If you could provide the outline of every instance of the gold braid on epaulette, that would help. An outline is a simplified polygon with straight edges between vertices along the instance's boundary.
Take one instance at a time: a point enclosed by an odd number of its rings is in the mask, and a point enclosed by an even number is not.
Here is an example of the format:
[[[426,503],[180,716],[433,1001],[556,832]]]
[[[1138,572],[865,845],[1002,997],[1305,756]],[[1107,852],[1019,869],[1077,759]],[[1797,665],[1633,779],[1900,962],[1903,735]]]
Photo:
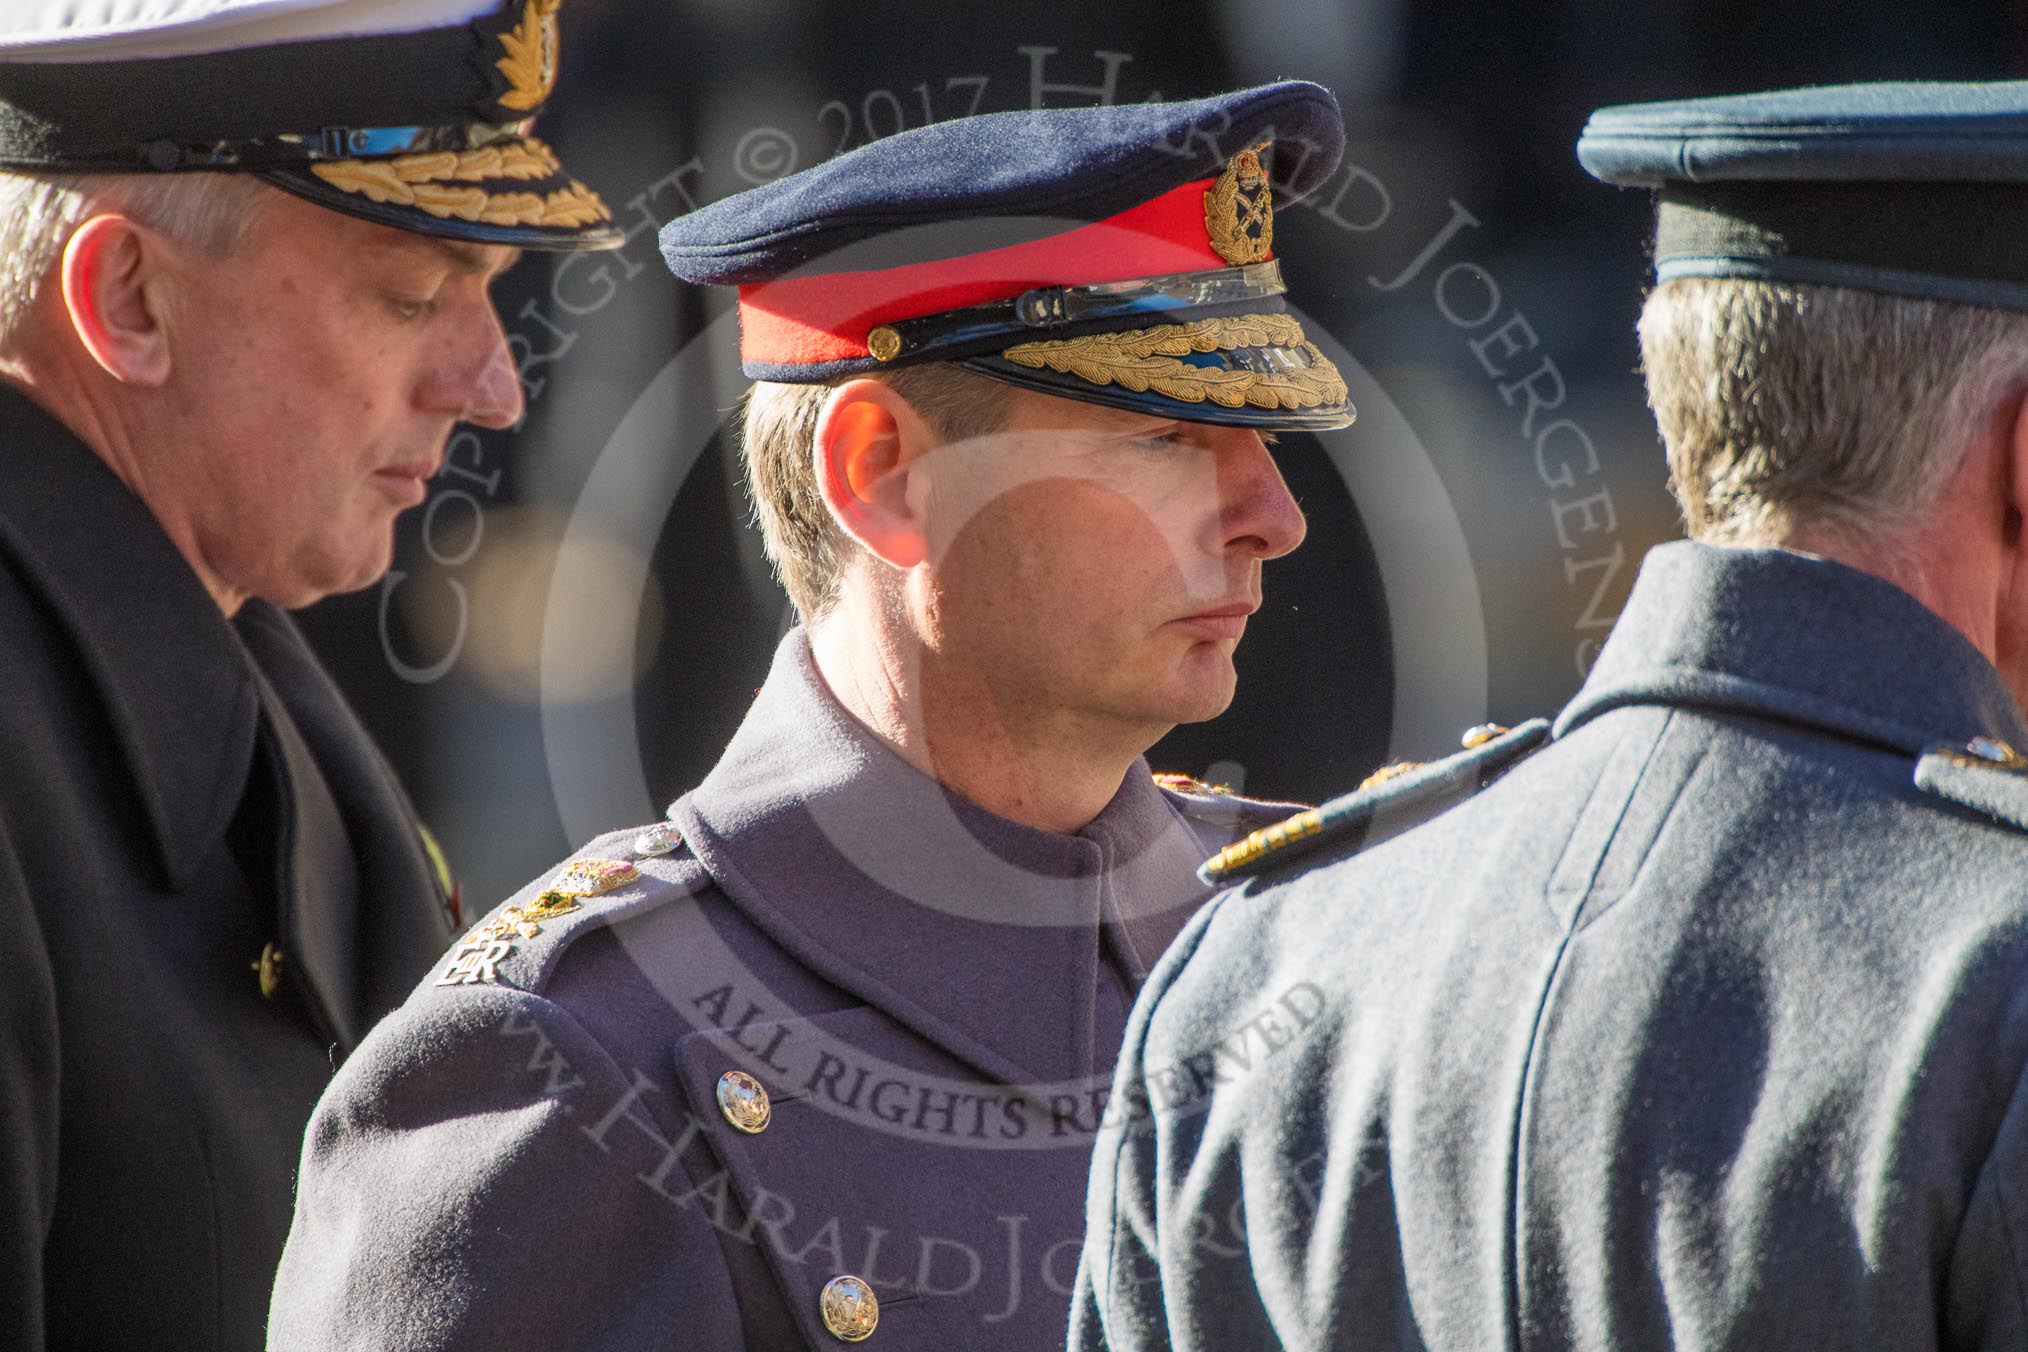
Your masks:
[[[1138,393],[1153,392],[1195,404],[1207,399],[1223,407],[1306,408],[1346,401],[1349,389],[1334,364],[1304,336],[1299,323],[1289,314],[1214,317],[1182,324],[1020,344],[1004,350],[1003,357],[1019,365],[1071,374],[1098,385],[1116,384]],[[1298,370],[1270,372],[1200,367],[1179,359],[1187,354],[1216,352],[1240,347],[1284,347],[1305,351],[1311,365]]]
[[[1376,787],[1409,772],[1422,768],[1425,762],[1402,761],[1386,765],[1371,773],[1358,784],[1357,790],[1362,791]]]
[[[2028,773],[2028,759],[2005,741],[1985,736],[1973,737],[1964,746],[1946,746],[1934,748],[1930,753],[1953,764],[1969,768],[2004,771],[2017,774]]]
[[[561,172],[553,152],[538,142],[521,143],[462,152],[433,152],[372,161],[350,160],[312,164],[311,169],[321,179],[344,191],[362,194],[375,202],[414,207],[436,216],[497,225],[569,228],[611,219],[611,213],[595,192],[575,182],[545,195],[534,192],[492,192],[477,184],[490,179],[539,179]]]
[[[1255,832],[1216,854],[1203,867],[1203,872],[1211,881],[1216,881],[1295,841],[1318,834],[1322,829],[1322,817],[1318,810],[1312,809],[1297,814],[1277,824]],[[1384,766],[1366,777],[1358,787],[1359,791],[1368,790],[1412,771],[1423,768],[1424,763],[1403,761]]]
[[[1322,818],[1319,810],[1311,809],[1294,815],[1282,822],[1255,832],[1222,850],[1205,863],[1202,870],[1205,876],[1214,881],[1250,864],[1293,841],[1317,834],[1322,830]]]

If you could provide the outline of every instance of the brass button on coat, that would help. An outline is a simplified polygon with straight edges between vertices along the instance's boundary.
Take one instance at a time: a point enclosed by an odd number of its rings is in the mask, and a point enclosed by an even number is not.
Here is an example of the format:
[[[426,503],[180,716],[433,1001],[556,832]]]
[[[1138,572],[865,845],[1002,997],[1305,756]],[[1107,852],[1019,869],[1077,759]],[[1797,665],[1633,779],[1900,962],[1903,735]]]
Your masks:
[[[1986,736],[1979,736],[1971,738],[1965,749],[1970,755],[1980,760],[2006,768],[2021,768],[2028,763],[2014,748],[2004,741]]]
[[[739,1131],[757,1135],[767,1127],[771,1116],[771,1106],[768,1093],[758,1080],[742,1071],[730,1070],[721,1075],[716,1087],[716,1098],[724,1118]]]
[[[661,824],[649,828],[638,835],[633,844],[634,853],[644,857],[657,857],[668,854],[683,843],[680,831],[673,825]]]
[[[271,941],[265,945],[259,958],[250,966],[257,975],[260,992],[264,998],[272,999],[282,980],[282,971],[285,960],[284,953],[278,945]]]
[[[1461,744],[1464,749],[1475,749],[1511,731],[1508,727],[1491,722],[1473,726],[1461,735]]]
[[[820,1307],[823,1323],[830,1333],[844,1342],[859,1342],[870,1336],[877,1326],[879,1315],[878,1301],[871,1288],[863,1279],[847,1274],[832,1278],[821,1290]]]

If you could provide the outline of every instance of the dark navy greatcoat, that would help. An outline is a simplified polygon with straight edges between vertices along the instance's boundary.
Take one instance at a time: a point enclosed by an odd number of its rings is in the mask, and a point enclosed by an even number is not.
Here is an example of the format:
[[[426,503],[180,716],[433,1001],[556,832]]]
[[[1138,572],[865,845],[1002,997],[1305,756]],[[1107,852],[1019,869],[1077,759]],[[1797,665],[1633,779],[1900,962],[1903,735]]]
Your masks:
[[[1650,554],[1622,619],[1548,745],[1517,761],[1527,738],[1477,767],[1463,803],[1359,852],[1355,830],[1280,868],[1272,854],[1182,935],[1141,994],[1120,1060],[1114,1121],[1097,1142],[1072,1346],[1088,1349],[1754,1349],[2019,1349],[2028,1346],[2028,758],[2028,730],[2000,675],[1951,627],[1899,589],[1848,567],[1792,553],[1673,544]],[[1457,776],[1435,768],[1368,792],[1374,835]]]
[[[824,1321],[825,1289],[856,1278],[879,1304],[867,1347],[948,1350],[1060,1346],[1079,1245],[1088,1150],[1131,999],[1149,967],[1206,894],[1191,876],[1205,854],[1288,809],[1162,787],[1137,763],[1107,809],[1076,835],[1043,833],[991,815],[945,791],[857,724],[831,696],[796,629],[721,762],[664,825],[606,835],[585,850],[627,880],[600,892],[548,874],[494,916],[345,1066],[313,1120],[270,1332],[276,1348],[787,1349],[843,1346]]]
[[[230,624],[143,504],[76,437],[12,389],[0,384],[0,1348],[253,1349],[262,1346],[268,1295],[288,1224],[303,1125],[339,1060],[443,950],[454,930],[408,805],[377,752],[286,616],[253,601]],[[256,971],[267,951],[271,995]]]

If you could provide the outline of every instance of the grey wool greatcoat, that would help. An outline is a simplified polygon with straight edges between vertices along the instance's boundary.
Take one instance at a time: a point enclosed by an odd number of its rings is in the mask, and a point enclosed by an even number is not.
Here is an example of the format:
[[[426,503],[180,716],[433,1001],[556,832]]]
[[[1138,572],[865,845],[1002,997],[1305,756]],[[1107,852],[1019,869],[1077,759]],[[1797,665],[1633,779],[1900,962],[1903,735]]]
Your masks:
[[[1650,553],[1617,629],[1548,741],[1540,724],[1325,808],[1316,832],[1209,905],[1146,984],[1121,1053],[1113,1120],[1097,1143],[1072,1345],[1083,1349],[1766,1349],[2024,1349],[2028,1342],[2028,767],[2021,716],[1995,669],[1949,626],[1899,589],[1841,565],[1796,554],[1677,543]]]
[[[1039,832],[979,810],[908,765],[836,704],[795,629],[718,767],[659,824],[598,838],[573,866],[539,879],[479,929],[341,1071],[309,1131],[295,1222],[276,1289],[271,1337],[277,1349],[563,1347],[584,1350],[835,1348],[873,1322],[866,1347],[899,1349],[1060,1348],[1080,1240],[1086,1159],[1127,1012],[1147,969],[1207,893],[1191,875],[1206,853],[1289,809],[1159,785],[1138,762],[1106,810],[1075,836]]]
[[[455,931],[409,806],[377,753],[285,614],[252,601],[229,623],[145,507],[84,444],[13,389],[0,384],[0,1348],[258,1349],[273,1272],[286,1234],[302,1130],[338,1059],[418,980]]]

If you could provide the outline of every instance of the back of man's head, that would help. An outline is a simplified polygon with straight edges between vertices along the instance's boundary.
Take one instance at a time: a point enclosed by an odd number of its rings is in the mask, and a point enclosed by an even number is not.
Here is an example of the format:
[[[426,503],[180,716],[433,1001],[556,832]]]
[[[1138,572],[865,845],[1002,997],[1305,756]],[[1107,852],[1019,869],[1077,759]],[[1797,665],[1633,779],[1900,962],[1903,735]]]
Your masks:
[[[1647,299],[1639,329],[1648,398],[1667,446],[1672,485],[1691,537],[1724,544],[1777,545],[1804,533],[1854,541],[1887,541],[1915,528],[1936,504],[1948,480],[2016,388],[2028,381],[2028,314],[1829,286],[1693,277],[1662,282]]]
[[[2028,84],[1882,84],[1801,88],[1600,108],[1589,118],[1576,150],[1585,169],[1605,182],[1654,192],[1656,280],[1639,326],[1650,401],[1668,447],[1672,479],[1691,536],[1717,544],[1798,547],[1903,575],[1934,570],[1949,541],[1945,499],[1970,509],[1975,486],[1952,478],[1976,450],[1999,452],[1997,414],[2019,406],[2011,393],[2028,379],[2028,284],[2010,228],[2028,191]],[[1988,491],[2012,476],[1997,459]]]

